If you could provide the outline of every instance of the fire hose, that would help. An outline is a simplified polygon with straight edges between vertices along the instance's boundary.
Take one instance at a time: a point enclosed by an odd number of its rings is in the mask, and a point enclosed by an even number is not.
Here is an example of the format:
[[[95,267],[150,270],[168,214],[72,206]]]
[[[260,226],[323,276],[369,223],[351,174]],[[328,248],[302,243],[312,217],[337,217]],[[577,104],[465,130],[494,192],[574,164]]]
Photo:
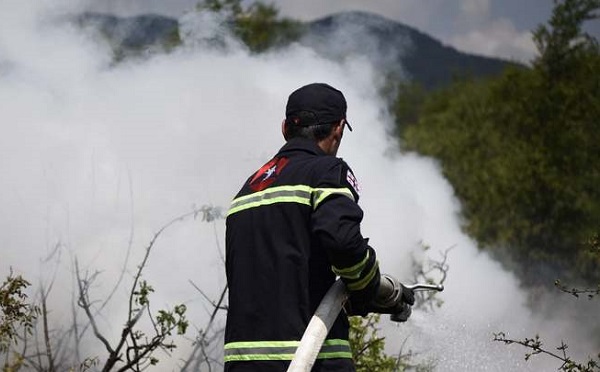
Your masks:
[[[344,284],[339,278],[330,288],[319,305],[309,323],[302,337],[299,345],[292,360],[287,372],[309,372],[314,364],[323,343],[330,329],[342,308],[345,302],[348,298],[348,294]],[[401,287],[398,281],[389,275],[382,275],[380,287],[376,298],[385,300],[394,299],[399,299],[401,295]],[[417,284],[404,286],[415,291],[428,290],[443,291],[443,285]],[[393,321],[404,321],[398,319],[397,314],[391,314],[389,318]]]

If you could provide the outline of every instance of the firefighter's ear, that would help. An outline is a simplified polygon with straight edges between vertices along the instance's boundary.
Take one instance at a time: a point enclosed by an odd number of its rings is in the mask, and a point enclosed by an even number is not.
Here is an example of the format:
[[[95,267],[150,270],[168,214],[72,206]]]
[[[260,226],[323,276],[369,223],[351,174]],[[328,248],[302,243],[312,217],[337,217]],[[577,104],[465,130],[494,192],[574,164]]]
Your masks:
[[[343,136],[344,124],[344,119],[343,119],[334,125],[333,131],[335,134],[337,141],[339,142]]]
[[[285,140],[287,141],[288,140],[287,129],[286,122],[285,118],[282,122],[282,134]]]

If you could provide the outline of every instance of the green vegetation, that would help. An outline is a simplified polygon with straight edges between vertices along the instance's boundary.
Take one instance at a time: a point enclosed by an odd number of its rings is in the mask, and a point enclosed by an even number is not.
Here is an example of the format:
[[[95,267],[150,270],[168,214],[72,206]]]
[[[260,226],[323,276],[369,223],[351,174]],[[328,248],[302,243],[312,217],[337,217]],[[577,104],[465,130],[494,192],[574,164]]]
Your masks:
[[[349,339],[352,352],[353,358],[357,372],[370,372],[374,371],[383,372],[390,372],[405,371],[411,368],[424,372],[433,369],[426,365],[412,365],[411,360],[413,356],[412,352],[403,354],[401,350],[397,356],[388,354],[385,349],[385,338],[378,335],[378,325],[380,321],[380,314],[370,314],[365,317],[354,316],[349,318],[350,325],[349,334]]]
[[[435,360],[415,361],[415,354],[410,350],[399,349],[396,354],[388,354],[385,349],[385,338],[378,335],[378,327],[381,316],[377,314],[370,314],[365,317],[354,316],[349,318],[350,324],[349,339],[357,372],[395,372],[410,371],[425,372],[432,371],[435,367]],[[429,258],[422,260],[412,259],[413,283],[444,284],[450,268],[447,262],[450,249],[445,252],[441,252],[441,256],[438,260]],[[432,312],[443,305],[443,301],[437,297],[438,291],[417,291],[415,295],[415,303],[412,308]],[[431,247],[421,241],[420,248],[426,252]]]
[[[480,245],[517,264],[517,270],[528,284],[538,284],[549,279],[541,275],[546,271],[573,280],[583,279],[595,283],[600,282],[599,257],[588,254],[586,241],[598,231],[600,219],[600,110],[600,55],[597,41],[581,31],[581,26],[600,6],[597,0],[568,0],[557,3],[548,26],[541,26],[533,33],[540,53],[530,69],[509,68],[499,77],[482,81],[458,81],[443,90],[427,95],[411,86],[404,87],[393,106],[397,121],[397,128],[403,147],[438,159],[442,169],[463,205],[464,228]]]
[[[384,350],[385,346],[385,339],[378,336],[376,327],[379,321],[380,316],[377,314],[370,314],[367,318],[357,317],[350,317],[350,341],[357,372],[367,372],[371,371],[390,372],[395,371],[398,359],[386,354]]]
[[[408,351],[400,350],[397,355],[390,355],[385,352],[385,338],[378,335],[378,326],[380,319],[380,314],[370,314],[366,317],[350,317],[350,337],[349,339],[357,372],[400,372],[407,371],[428,372],[434,370],[435,364],[431,361],[418,364],[414,363],[414,355],[412,351]]]
[[[24,355],[11,349],[18,344],[19,340],[31,336],[33,331],[35,322],[39,313],[39,308],[33,305],[28,299],[26,291],[31,284],[20,275],[15,276],[11,271],[8,276],[0,286],[0,360],[4,358],[4,362],[1,367],[3,372],[8,372],[17,371],[24,363]]]
[[[533,33],[539,53],[530,68],[510,67],[499,76],[485,80],[459,80],[437,92],[429,92],[416,83],[401,85],[392,101],[392,109],[396,119],[396,131],[403,148],[436,158],[463,205],[464,230],[481,245],[514,267],[526,284],[547,284],[549,273],[564,280],[554,282],[558,288],[577,297],[583,295],[591,299],[600,294],[600,286],[581,290],[572,285],[581,279],[595,287],[600,281],[600,155],[600,53],[598,41],[582,31],[583,22],[599,17],[600,0],[557,0],[551,20]],[[138,371],[158,364],[154,350],[173,350],[172,333],[185,334],[188,327],[185,305],[175,305],[172,310],[149,311],[152,286],[141,279],[142,263],[130,291],[129,309],[121,338],[110,343],[95,326],[94,300],[89,298],[94,276],[78,276],[78,305],[86,314],[86,329],[92,328],[95,336],[106,348],[105,370],[123,367]],[[276,7],[259,2],[242,5],[241,0],[203,0],[197,10],[215,12],[223,16],[234,34],[255,54],[290,43],[301,36],[304,25],[300,22],[279,17]],[[25,279],[11,274],[0,287],[0,359],[4,361],[2,371],[15,371],[34,362],[16,351],[17,341],[31,338],[36,326],[43,327],[47,336],[48,324],[38,325],[38,315],[47,313],[28,301],[25,291],[29,284]],[[427,366],[410,366],[411,354],[392,356],[385,354],[385,340],[377,335],[379,316],[373,315],[368,318],[351,318],[351,342],[358,371],[400,371],[408,369],[427,370]],[[519,344],[531,350],[527,355],[545,354],[563,360],[563,371],[597,371],[600,356],[581,364],[569,358],[563,342],[555,355],[545,350],[538,337],[516,340],[508,339],[504,333],[497,333],[494,340],[510,344]],[[161,51],[176,48],[181,42],[177,29],[173,27],[158,45]],[[135,327],[144,315],[152,322],[153,330],[144,332]],[[84,370],[101,363],[99,358],[85,359],[79,369]],[[438,58],[422,58],[412,63],[426,72],[422,60],[437,62]],[[145,51],[145,44],[135,44],[125,46],[137,52]],[[204,354],[206,334],[201,334],[199,348]],[[50,342],[46,342],[49,365],[53,363]],[[118,49],[117,59],[126,57],[124,50]],[[396,87],[397,81],[389,81],[389,86]],[[219,310],[224,293],[214,311]],[[204,357],[210,370],[209,357]],[[426,88],[438,85],[431,82]]]
[[[477,240],[480,246],[491,251],[504,262],[512,265],[526,285],[555,285],[559,290],[577,297],[595,298],[600,292],[600,187],[600,73],[600,53],[598,41],[582,31],[582,22],[599,17],[600,1],[596,0],[557,0],[549,25],[541,25],[533,34],[539,53],[529,69],[509,68],[496,78],[457,81],[440,91],[428,93],[415,84],[402,85],[392,106],[396,119],[396,132],[404,149],[435,157],[462,204],[464,229]],[[510,338],[503,332],[494,334],[494,340],[509,345],[519,345],[527,349],[525,360],[539,354],[561,361],[560,371],[600,371],[600,354],[579,362],[570,356],[565,342],[554,348],[546,348],[539,336],[519,340]],[[585,284],[582,289],[572,283]]]
[[[270,48],[285,45],[300,37],[302,30],[302,24],[297,21],[279,17],[277,8],[272,5],[268,5],[261,2],[253,2],[244,7],[241,0],[205,0],[197,5],[198,11],[209,11],[221,14],[226,18],[234,34],[247,45],[250,50],[254,52],[263,52]]]

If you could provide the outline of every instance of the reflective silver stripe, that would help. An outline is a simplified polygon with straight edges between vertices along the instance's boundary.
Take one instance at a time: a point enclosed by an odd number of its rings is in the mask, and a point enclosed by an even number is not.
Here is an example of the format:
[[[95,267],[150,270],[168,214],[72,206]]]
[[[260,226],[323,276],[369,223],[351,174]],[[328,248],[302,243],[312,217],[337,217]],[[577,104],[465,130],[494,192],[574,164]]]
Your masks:
[[[232,361],[272,360],[292,360],[300,341],[257,341],[255,342],[235,342],[225,344],[224,356],[225,362]],[[348,340],[335,339],[325,341],[317,357],[319,359],[342,358],[352,358],[350,346]]]
[[[274,187],[258,192],[240,197],[233,200],[227,215],[231,215],[240,211],[256,207],[278,203],[297,203],[312,206],[314,210],[329,196],[338,194],[343,195],[355,201],[354,194],[347,188],[315,188],[305,185],[287,185],[283,186]]]

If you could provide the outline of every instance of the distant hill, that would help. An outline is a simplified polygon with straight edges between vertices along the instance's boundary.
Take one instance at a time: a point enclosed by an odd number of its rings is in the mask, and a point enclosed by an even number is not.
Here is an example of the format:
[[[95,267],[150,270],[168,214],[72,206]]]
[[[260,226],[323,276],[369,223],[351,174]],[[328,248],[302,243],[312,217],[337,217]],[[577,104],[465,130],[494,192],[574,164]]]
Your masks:
[[[374,14],[362,12],[346,12],[333,15],[308,23],[307,30],[301,40],[302,43],[315,49],[321,54],[337,59],[358,56],[366,57],[380,70],[402,75],[408,78],[419,82],[426,88],[435,88],[451,82],[453,78],[466,76],[477,77],[496,75],[508,65],[517,64],[500,59],[478,56],[458,51],[413,28]]]
[[[411,79],[430,89],[446,85],[454,78],[463,76],[480,77],[495,75],[507,66],[516,64],[508,61],[460,52],[417,30],[398,22],[374,14],[363,12],[346,12],[336,14],[304,24],[302,36],[297,42],[313,49],[324,57],[334,59],[365,58],[383,73]],[[109,39],[119,58],[144,51],[165,49],[179,44],[178,21],[172,18],[155,15],[146,15],[122,18],[111,15],[95,13],[84,13],[75,19],[80,26],[95,29]]]
[[[74,18],[75,23],[81,27],[86,28],[90,28],[98,32],[109,41],[118,57],[120,58],[124,55],[137,53],[141,51],[164,49],[169,47],[179,42],[179,34],[178,32],[179,24],[177,20],[172,18],[152,14],[129,17],[118,17],[110,14],[92,13],[84,13]]]

